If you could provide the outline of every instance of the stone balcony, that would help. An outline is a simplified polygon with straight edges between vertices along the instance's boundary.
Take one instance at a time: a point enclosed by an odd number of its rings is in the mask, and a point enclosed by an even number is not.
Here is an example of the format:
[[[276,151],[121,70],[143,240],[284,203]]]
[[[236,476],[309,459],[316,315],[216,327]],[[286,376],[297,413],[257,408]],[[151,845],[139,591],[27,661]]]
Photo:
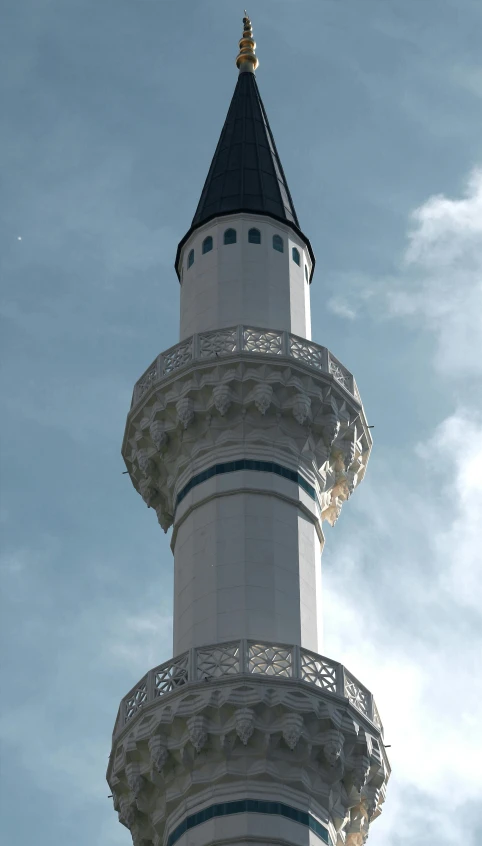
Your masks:
[[[114,739],[123,731],[129,722],[148,706],[183,686],[186,693],[188,687],[203,682],[218,682],[224,678],[234,682],[238,676],[254,677],[271,682],[301,681],[319,691],[345,700],[357,710],[362,717],[370,721],[383,737],[383,727],[372,695],[344,666],[325,657],[294,645],[277,644],[247,640],[242,640],[199,647],[188,651],[150,670],[121,701],[113,734]]]
[[[343,503],[362,480],[370,453],[372,440],[354,377],[326,348],[285,331],[256,328],[242,325],[196,334],[160,354],[136,384],[121,451],[132,483],[149,507],[153,508],[165,532],[175,521],[179,497],[189,484],[218,467],[238,461],[263,462],[301,476],[318,494],[321,517],[332,525],[338,518]]]
[[[134,389],[132,404],[133,408],[151,387],[175,372],[196,363],[204,363],[210,360],[223,359],[245,353],[270,357],[276,359],[291,359],[317,372],[333,377],[336,381],[358,403],[362,402],[353,375],[324,347],[288,332],[240,325],[193,335],[160,354],[137,382]]]
[[[340,664],[298,646],[251,640],[232,641],[194,648],[149,671],[122,700],[115,725],[107,778],[120,821],[131,831],[134,846],[172,846],[188,842],[204,846],[217,842],[246,842],[239,834],[240,821],[254,843],[287,842],[302,846],[316,841],[334,846],[363,846],[372,821],[381,813],[390,772],[379,715],[371,693]],[[276,837],[279,816],[285,836]],[[287,817],[298,825],[287,829]]]

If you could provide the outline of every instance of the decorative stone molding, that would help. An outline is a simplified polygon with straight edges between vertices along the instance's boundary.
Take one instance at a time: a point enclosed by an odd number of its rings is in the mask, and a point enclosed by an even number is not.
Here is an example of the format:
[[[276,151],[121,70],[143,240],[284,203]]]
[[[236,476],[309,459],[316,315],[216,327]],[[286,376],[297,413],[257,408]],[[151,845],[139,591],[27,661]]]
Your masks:
[[[309,396],[303,393],[299,393],[296,397],[293,404],[293,415],[296,421],[302,426],[309,417],[311,406],[311,400]]]
[[[366,783],[368,777],[370,762],[366,756],[361,756],[355,763],[355,765],[352,771],[352,778],[353,784],[357,792],[361,793]]]
[[[285,716],[283,723],[283,729],[282,731],[283,737],[288,747],[293,751],[297,745],[302,733],[303,727],[303,719],[301,715],[293,713]]]
[[[323,441],[330,450],[338,437],[341,425],[340,419],[336,411],[331,410],[325,417],[325,425],[323,429]]]
[[[262,383],[254,387],[253,394],[254,402],[259,412],[264,415],[270,406],[273,398],[273,389],[270,384]]]
[[[129,788],[135,800],[137,800],[142,791],[144,781],[142,776],[141,776],[138,763],[131,763],[126,765],[126,775]]]
[[[249,784],[256,785],[277,784],[304,802],[308,795],[325,809],[335,830],[353,846],[361,846],[371,821],[379,815],[390,770],[379,729],[360,715],[349,701],[338,696],[331,700],[325,689],[305,685],[293,678],[264,677],[258,674],[249,679],[237,680],[233,675],[207,682],[200,679],[193,688],[182,685],[165,698],[158,698],[137,713],[124,732],[114,737],[108,780],[111,786],[115,785],[122,820],[141,841],[155,844],[155,837],[164,838],[166,821],[180,804],[192,800],[203,788],[222,790],[223,785]],[[162,780],[159,776],[158,756],[162,752]],[[365,778],[361,793],[353,786],[358,777],[357,788]],[[132,800],[135,788],[137,807]]]
[[[133,405],[137,404],[152,387],[177,372],[195,363],[236,357],[243,353],[251,356],[293,360],[301,364],[306,368],[322,373],[332,378],[346,391],[359,401],[359,393],[353,376],[326,348],[306,339],[284,331],[241,326],[237,326],[193,335],[161,354],[157,358],[138,381],[134,390]]]
[[[251,709],[245,708],[237,709],[235,713],[235,717],[236,733],[243,744],[246,746],[254,731],[254,713]]]
[[[299,647],[247,640],[209,645],[190,650],[150,670],[122,700],[115,732],[121,732],[126,724],[138,714],[144,707],[179,688],[202,681],[229,678],[237,675],[250,676],[264,676],[273,679],[298,679],[309,686],[347,701],[359,712],[360,716],[368,719],[383,734],[383,727],[372,695],[341,665],[325,657]],[[339,731],[325,734],[321,740],[327,762],[334,758],[335,764],[340,756],[339,746],[344,744],[344,737]],[[366,760],[352,756],[351,769],[359,768],[361,780]]]
[[[149,458],[145,450],[138,450],[135,459],[141,472],[144,477],[149,478],[155,473],[156,469],[156,465],[153,459]]]
[[[339,763],[342,755],[344,743],[344,736],[339,732],[333,732],[331,737],[325,740],[323,747],[323,756],[328,765],[333,768]]]
[[[154,420],[149,426],[149,430],[152,441],[158,452],[162,454],[167,447],[170,438],[164,428],[163,424],[159,421]]]
[[[134,826],[137,818],[137,811],[136,807],[126,795],[120,797],[119,803],[120,807],[119,814],[119,821],[125,826],[130,829]]]
[[[371,439],[361,407],[329,377],[317,372],[306,373],[295,360],[288,366],[278,357],[271,357],[263,364],[246,356],[246,360],[198,363],[182,371],[176,379],[167,379],[145,395],[129,414],[122,452],[132,481],[148,506],[155,509],[160,523],[165,530],[171,525],[176,512],[176,495],[192,474],[209,468],[213,463],[246,457],[285,464],[301,473],[316,488],[322,509],[321,519],[333,525],[340,513],[343,504],[363,478],[371,447]]]
[[[214,386],[213,391],[213,399],[215,407],[221,416],[224,417],[230,407],[231,403],[230,391],[228,385],[224,384]]]
[[[198,754],[207,742],[207,736],[205,720],[203,717],[196,716],[191,718],[187,721],[187,725],[191,742],[196,751]]]
[[[380,803],[381,793],[380,787],[370,786],[363,789],[363,798],[366,809],[369,822],[371,821]]]
[[[148,739],[148,744],[152,768],[156,772],[161,776],[169,756],[166,740],[156,735]]]
[[[139,490],[144,501],[148,507],[151,507],[159,493],[158,489],[151,483],[149,479],[141,478],[139,481]]]
[[[172,524],[173,520],[173,515],[168,511],[167,511],[162,503],[159,503],[156,507],[156,512],[159,524],[166,534]]]
[[[176,409],[179,421],[180,421],[185,430],[194,419],[194,404],[191,398],[184,397],[178,400],[176,404]]]

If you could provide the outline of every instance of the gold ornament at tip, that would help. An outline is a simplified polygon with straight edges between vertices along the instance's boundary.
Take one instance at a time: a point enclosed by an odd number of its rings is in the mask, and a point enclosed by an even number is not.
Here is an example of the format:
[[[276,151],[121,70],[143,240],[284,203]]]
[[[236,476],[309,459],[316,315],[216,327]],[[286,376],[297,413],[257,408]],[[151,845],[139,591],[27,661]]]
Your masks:
[[[236,59],[236,64],[240,72],[245,71],[254,72],[259,65],[259,61],[255,53],[256,43],[253,38],[252,26],[251,21],[245,9],[244,11],[243,26],[243,35],[239,42],[240,51]]]

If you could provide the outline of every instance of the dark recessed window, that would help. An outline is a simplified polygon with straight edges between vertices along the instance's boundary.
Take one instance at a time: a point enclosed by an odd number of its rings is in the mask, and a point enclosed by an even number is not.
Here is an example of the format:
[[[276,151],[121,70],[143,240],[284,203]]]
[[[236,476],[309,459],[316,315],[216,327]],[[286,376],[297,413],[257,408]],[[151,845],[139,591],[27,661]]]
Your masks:
[[[205,254],[212,250],[213,248],[213,240],[211,236],[209,236],[204,239],[202,246],[202,253]]]
[[[224,231],[224,244],[227,245],[236,243],[237,239],[236,230],[231,228],[228,229]]]
[[[190,268],[194,262],[194,249],[191,249],[188,255],[188,268]]]
[[[292,257],[294,262],[299,266],[300,266],[300,254],[297,248],[293,246],[292,251]]]
[[[251,243],[256,244],[260,244],[261,242],[261,234],[258,228],[251,228],[248,233],[248,241]]]
[[[281,253],[284,252],[284,246],[283,239],[278,235],[274,235],[273,238],[273,248]]]
[[[305,276],[307,283],[309,280],[309,276],[308,267],[305,263]]]

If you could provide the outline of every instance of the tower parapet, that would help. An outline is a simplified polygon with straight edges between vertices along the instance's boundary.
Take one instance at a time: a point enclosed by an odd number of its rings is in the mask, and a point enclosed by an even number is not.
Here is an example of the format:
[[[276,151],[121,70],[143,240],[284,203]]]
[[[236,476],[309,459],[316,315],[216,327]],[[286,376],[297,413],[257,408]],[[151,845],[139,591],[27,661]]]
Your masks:
[[[321,558],[324,521],[332,525],[365,473],[372,443],[355,378],[326,348],[311,341],[309,293],[315,261],[311,245],[301,230],[253,72],[257,63],[250,21],[246,14],[238,59],[239,80],[191,227],[179,245],[176,266],[181,285],[180,343],[160,354],[135,385],[122,451],[132,483],[165,531],[172,527],[171,547],[174,555],[174,658],[153,669],[122,699],[114,730],[108,777],[120,821],[130,829],[135,846],[146,846],[258,842],[362,846],[371,822],[380,812],[390,771],[383,742],[383,728],[372,694],[340,664],[322,656]]]

